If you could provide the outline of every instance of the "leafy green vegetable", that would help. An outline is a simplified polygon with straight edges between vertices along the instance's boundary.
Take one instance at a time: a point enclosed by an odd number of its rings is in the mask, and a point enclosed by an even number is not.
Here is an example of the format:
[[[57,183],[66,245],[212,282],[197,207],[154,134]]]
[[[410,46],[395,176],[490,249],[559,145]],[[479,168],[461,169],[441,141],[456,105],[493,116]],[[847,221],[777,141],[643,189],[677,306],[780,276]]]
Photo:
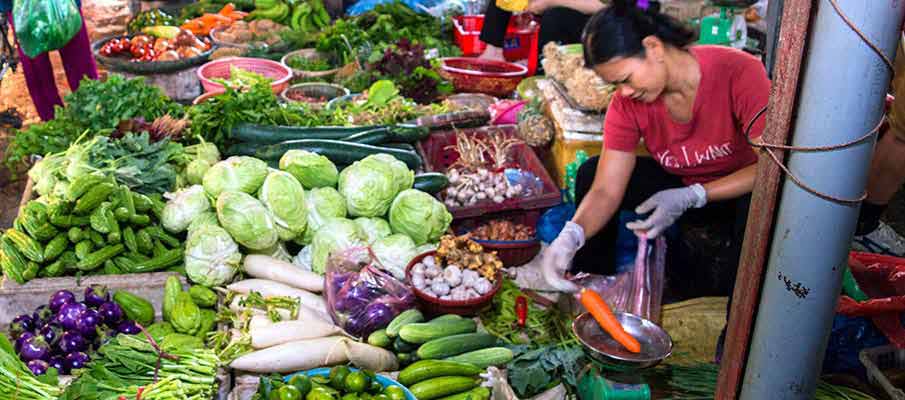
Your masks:
[[[222,285],[229,281],[238,270],[242,256],[238,246],[226,230],[217,225],[215,216],[215,220],[206,224],[190,228],[185,248],[185,263],[186,273],[191,281],[204,286],[212,287]]]
[[[24,363],[20,360],[13,347],[5,335],[0,335],[0,398],[27,400],[54,400],[60,395],[60,390],[56,384],[43,382],[34,376]]]
[[[543,308],[534,303],[529,301],[526,325],[523,329],[517,330],[512,329],[518,320],[515,310],[517,298],[525,295],[521,290],[512,280],[504,279],[500,290],[493,299],[491,307],[479,315],[483,325],[488,332],[511,344],[528,344],[547,345],[559,343],[574,343],[574,339],[570,328],[571,320],[570,316],[553,308]]]
[[[277,242],[278,236],[271,212],[257,199],[243,192],[227,191],[219,195],[217,203],[217,210],[218,218],[224,229],[229,232],[233,239],[240,244],[252,250],[260,250],[272,247]]]
[[[143,77],[127,79],[119,75],[111,74],[107,80],[102,82],[88,79],[83,79],[78,90],[65,97],[66,106],[63,110],[63,115],[69,120],[79,122],[82,127],[96,133],[101,130],[115,128],[122,121],[142,116],[147,122],[168,114],[176,118],[183,114],[182,107],[167,97],[159,87],[146,84]]]
[[[326,71],[332,69],[333,67],[328,60],[320,58],[308,58],[295,55],[287,59],[287,64],[290,68],[307,71]]]
[[[313,248],[313,255],[312,270],[317,273],[323,275],[325,270],[328,259],[337,252],[341,252],[350,248],[365,245],[366,238],[358,226],[353,221],[342,218],[332,218],[327,220],[315,236],[311,245]]]
[[[416,245],[420,245],[430,242],[436,242],[447,229],[452,221],[452,216],[443,204],[428,194],[414,189],[409,189],[400,193],[393,201],[389,213],[389,221],[394,233],[403,233],[412,238]]]
[[[573,387],[577,386],[579,374],[586,361],[583,349],[577,345],[565,346],[551,345],[521,354],[510,362],[507,367],[509,382],[512,387],[520,398],[526,398],[534,396],[558,384],[562,381]]]
[[[270,84],[271,79],[260,74],[234,66],[230,66],[230,74],[229,79],[217,78],[211,80],[224,86],[236,89],[246,89],[252,86],[262,84]]]
[[[258,198],[272,213],[278,235],[281,240],[288,241],[302,235],[307,227],[307,212],[304,189],[295,177],[287,172],[275,170],[270,172],[258,192]]]
[[[268,167],[264,161],[249,156],[233,156],[215,164],[207,171],[202,180],[204,188],[208,195],[216,198],[225,191],[238,191],[251,194],[256,193],[264,181],[268,173]]]

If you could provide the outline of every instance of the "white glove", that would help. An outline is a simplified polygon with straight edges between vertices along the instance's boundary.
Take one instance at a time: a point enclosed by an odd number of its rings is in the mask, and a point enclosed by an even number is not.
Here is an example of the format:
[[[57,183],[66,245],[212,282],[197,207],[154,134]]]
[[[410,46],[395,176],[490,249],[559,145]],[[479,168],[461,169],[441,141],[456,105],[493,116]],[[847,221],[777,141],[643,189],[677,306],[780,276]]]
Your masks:
[[[569,270],[574,256],[578,249],[583,246],[585,239],[584,231],[581,226],[571,221],[568,221],[558,236],[544,252],[542,262],[542,271],[545,281],[557,290],[565,292],[576,292],[579,288],[571,282],[565,279],[565,273]]]
[[[706,191],[702,185],[696,184],[687,187],[664,190],[656,193],[636,208],[636,213],[643,214],[654,211],[645,221],[636,221],[628,223],[626,227],[637,234],[645,233],[648,238],[653,239],[676,222],[689,208],[700,208],[707,204],[707,198]]]

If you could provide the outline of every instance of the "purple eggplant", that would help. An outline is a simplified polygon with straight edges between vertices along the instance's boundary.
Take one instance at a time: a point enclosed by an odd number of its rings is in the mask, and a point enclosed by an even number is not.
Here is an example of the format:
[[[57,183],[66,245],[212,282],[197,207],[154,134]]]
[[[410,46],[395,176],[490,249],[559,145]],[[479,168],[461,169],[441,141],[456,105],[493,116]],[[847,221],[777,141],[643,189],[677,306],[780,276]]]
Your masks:
[[[50,366],[47,361],[36,359],[38,360],[32,360],[27,363],[27,367],[33,374],[37,376],[45,374]]]
[[[49,360],[51,353],[51,348],[42,336],[35,336],[25,341],[24,341],[20,350],[20,358],[24,361],[39,360]]]
[[[17,354],[19,354],[26,341],[36,336],[33,332],[23,332],[15,341],[14,345],[14,349]]]
[[[123,314],[122,308],[118,304],[114,302],[106,302],[99,307],[98,311],[104,324],[111,326],[115,326],[122,320]]]
[[[49,322],[53,319],[53,313],[55,312],[45,305],[42,305],[35,309],[35,313],[31,315],[31,318],[34,323],[36,328],[45,324]]]
[[[83,351],[87,349],[87,342],[83,336],[75,331],[68,331],[63,333],[59,341],[58,346],[61,353],[69,353]]]
[[[86,338],[95,338],[97,335],[97,328],[100,324],[101,317],[96,310],[88,309],[77,319],[76,329],[80,334]]]
[[[75,295],[71,292],[67,290],[60,290],[52,295],[49,302],[49,307],[51,311],[55,313],[59,312],[62,307],[66,304],[71,303],[75,303],[76,299]]]
[[[24,314],[18,316],[13,319],[9,326],[9,333],[12,339],[17,339],[23,332],[33,332],[35,328],[34,319],[29,315]]]
[[[395,316],[391,307],[384,303],[379,302],[375,302],[368,305],[365,309],[365,313],[363,318],[365,322],[365,328],[367,331],[371,331],[379,329],[388,325]]]
[[[62,375],[66,375],[70,372],[65,361],[64,357],[60,356],[53,356],[48,363],[50,367],[57,369],[58,373]]]
[[[84,296],[84,302],[88,306],[92,308],[97,308],[106,302],[110,301],[110,295],[106,286],[100,285],[90,285],[85,289]]]
[[[70,371],[78,369],[84,368],[90,360],[89,356],[83,352],[72,352],[67,355],[65,359],[66,365]]]
[[[360,318],[356,315],[350,315],[344,324],[344,329],[350,334],[354,336],[363,336],[366,329],[366,321]]]
[[[47,343],[52,347],[57,344],[62,334],[62,329],[58,326],[52,323],[47,324],[38,331],[38,335],[44,338]]]
[[[117,332],[125,334],[136,334],[141,332],[141,328],[133,321],[129,320],[126,320],[117,325]]]
[[[77,323],[88,307],[81,303],[68,303],[63,305],[57,315],[57,322],[66,330],[73,330],[77,329]]]

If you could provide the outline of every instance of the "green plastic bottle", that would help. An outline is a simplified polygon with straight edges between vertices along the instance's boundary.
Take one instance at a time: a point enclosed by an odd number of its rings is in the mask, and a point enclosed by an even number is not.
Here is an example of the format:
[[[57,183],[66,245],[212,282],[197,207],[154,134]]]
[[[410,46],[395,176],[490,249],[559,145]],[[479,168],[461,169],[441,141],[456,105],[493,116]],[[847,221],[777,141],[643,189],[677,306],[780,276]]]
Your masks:
[[[578,388],[579,392],[579,397],[583,400],[651,400],[650,387],[646,384],[625,384],[611,381],[594,372],[589,372],[584,375],[579,382]]]

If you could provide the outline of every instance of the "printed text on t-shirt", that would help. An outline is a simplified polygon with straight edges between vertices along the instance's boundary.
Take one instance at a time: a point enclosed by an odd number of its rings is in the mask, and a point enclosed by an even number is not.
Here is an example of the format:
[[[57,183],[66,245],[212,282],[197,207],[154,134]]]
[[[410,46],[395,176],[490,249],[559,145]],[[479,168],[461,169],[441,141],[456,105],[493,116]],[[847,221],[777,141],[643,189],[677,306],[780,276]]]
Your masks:
[[[703,149],[690,149],[684,145],[680,147],[681,154],[673,154],[670,149],[659,152],[656,155],[659,162],[665,168],[679,169],[695,167],[700,165],[707,161],[711,161],[732,155],[734,153],[730,141],[719,145],[709,145]]]

